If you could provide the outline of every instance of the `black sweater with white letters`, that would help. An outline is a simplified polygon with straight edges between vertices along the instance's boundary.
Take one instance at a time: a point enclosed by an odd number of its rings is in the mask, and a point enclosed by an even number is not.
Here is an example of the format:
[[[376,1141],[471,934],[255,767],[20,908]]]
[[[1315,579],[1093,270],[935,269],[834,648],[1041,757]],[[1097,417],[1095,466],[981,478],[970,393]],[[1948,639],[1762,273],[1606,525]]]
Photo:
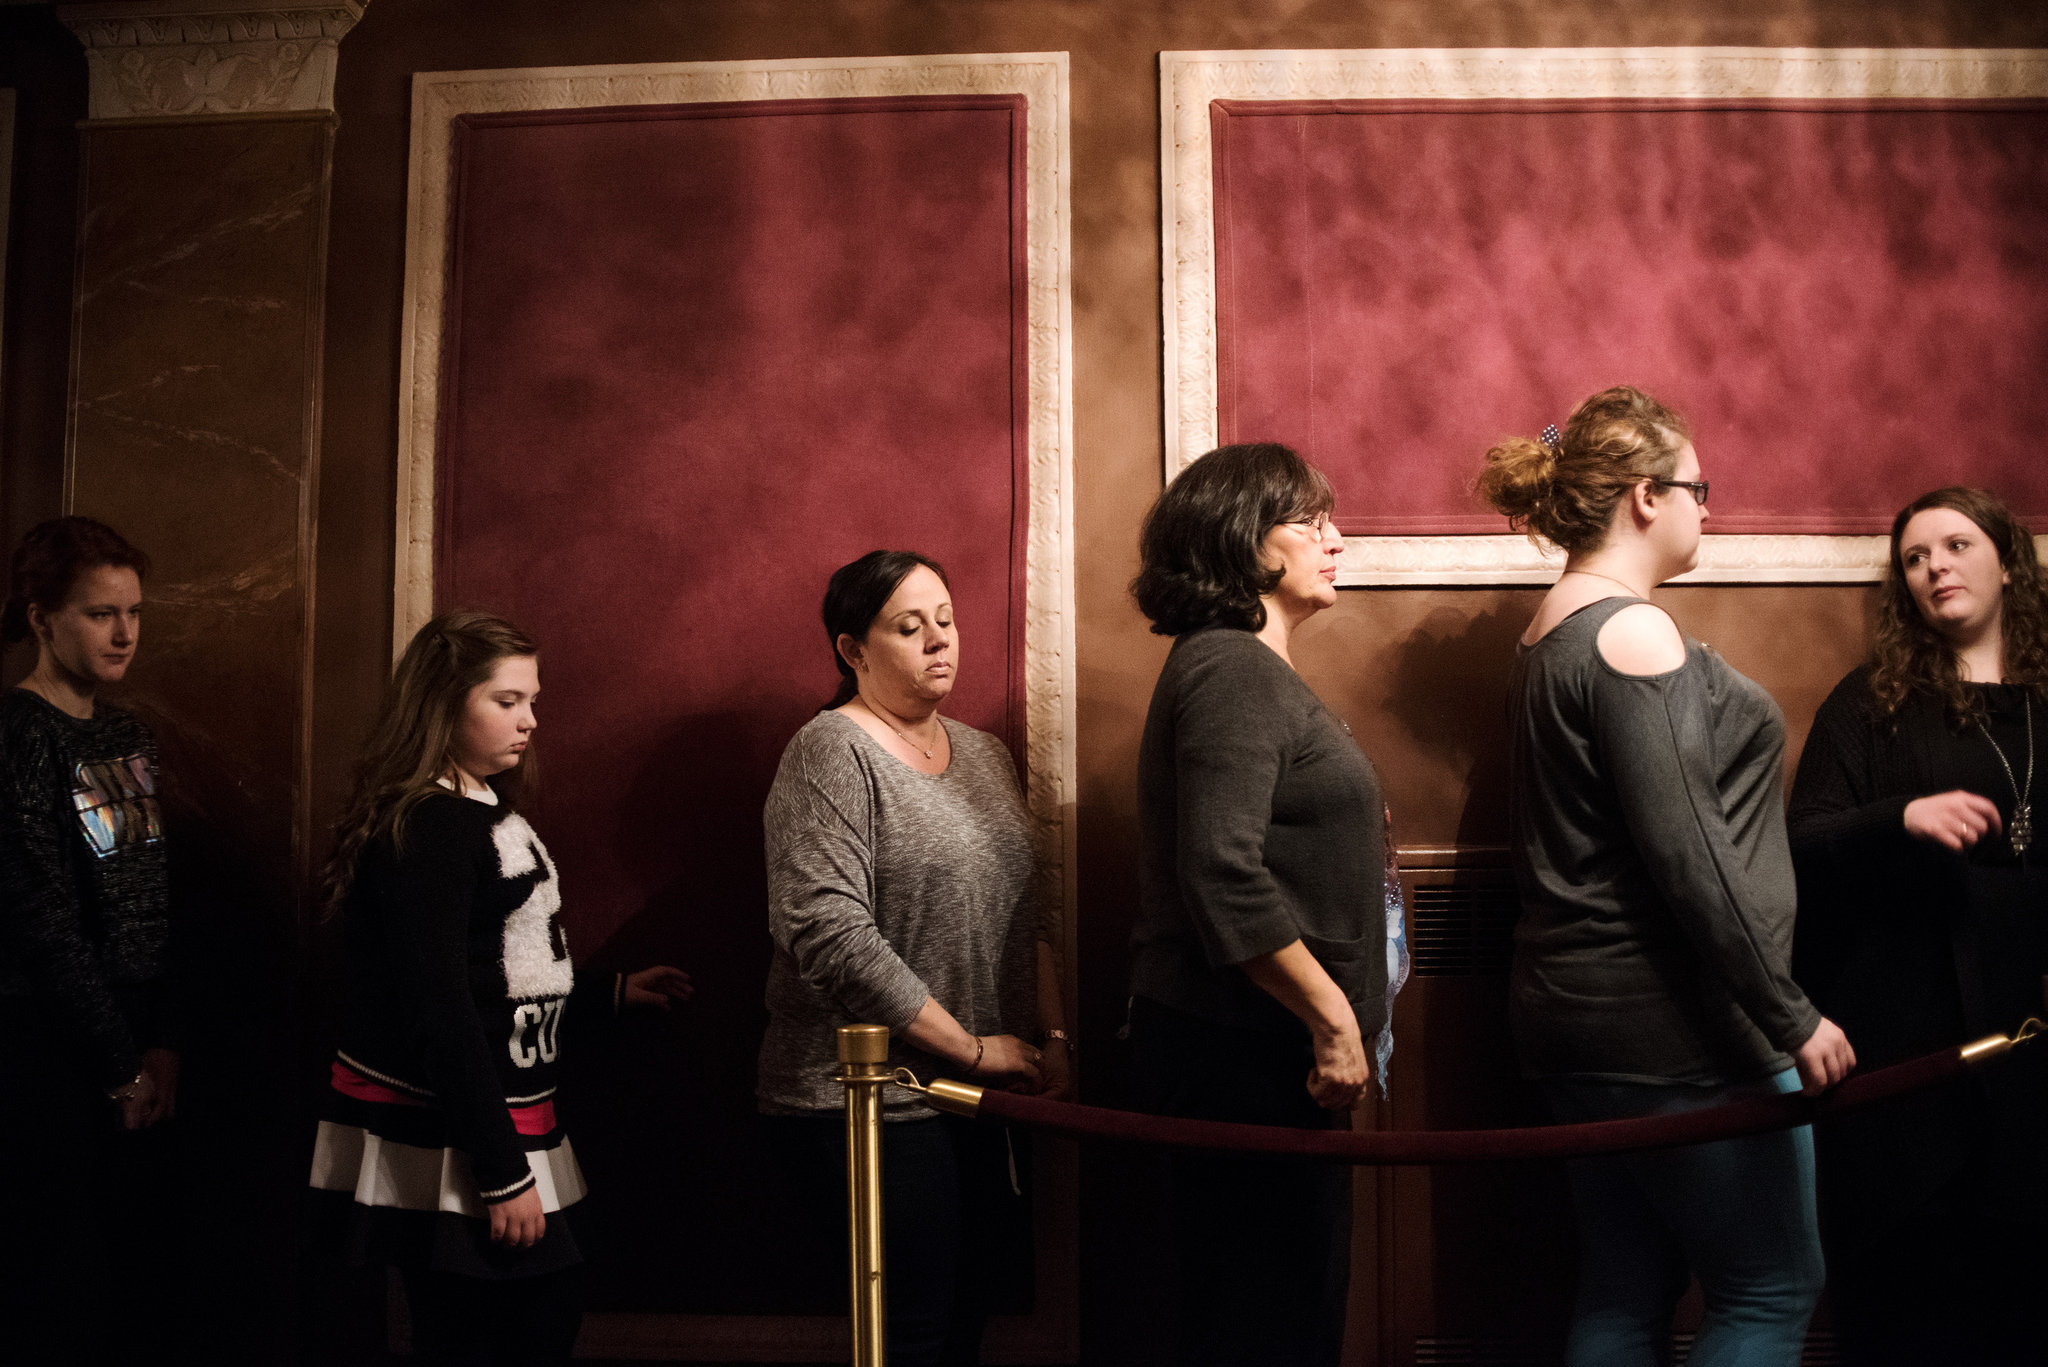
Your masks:
[[[559,916],[561,901],[555,866],[529,823],[515,811],[450,793],[430,795],[410,810],[399,842],[387,834],[370,842],[359,863],[346,908],[347,1002],[339,1061],[370,1079],[424,1100],[442,1113],[451,1144],[469,1154],[480,1195],[489,1203],[513,1198],[532,1184],[524,1143],[507,1108],[547,1100],[556,1088],[561,1024],[576,980]],[[609,976],[586,983],[577,1009],[616,1014],[622,980]]]

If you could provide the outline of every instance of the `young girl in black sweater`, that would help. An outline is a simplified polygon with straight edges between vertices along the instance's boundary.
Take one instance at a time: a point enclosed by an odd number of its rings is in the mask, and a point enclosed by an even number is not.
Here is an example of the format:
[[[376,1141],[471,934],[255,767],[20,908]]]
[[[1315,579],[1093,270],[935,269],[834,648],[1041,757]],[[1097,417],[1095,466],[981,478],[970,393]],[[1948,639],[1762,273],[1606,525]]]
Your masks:
[[[531,775],[538,674],[536,643],[512,623],[479,612],[455,611],[427,623],[405,650],[361,761],[326,874],[330,904],[345,914],[347,1001],[310,1180],[351,1260],[397,1266],[406,1285],[416,1352],[432,1363],[567,1362],[581,1320],[581,1259],[569,1212],[585,1191],[573,1152],[555,1119],[554,1094],[563,1023],[688,996],[688,977],[666,965],[611,977],[574,973],[561,922],[556,866],[517,806]]]

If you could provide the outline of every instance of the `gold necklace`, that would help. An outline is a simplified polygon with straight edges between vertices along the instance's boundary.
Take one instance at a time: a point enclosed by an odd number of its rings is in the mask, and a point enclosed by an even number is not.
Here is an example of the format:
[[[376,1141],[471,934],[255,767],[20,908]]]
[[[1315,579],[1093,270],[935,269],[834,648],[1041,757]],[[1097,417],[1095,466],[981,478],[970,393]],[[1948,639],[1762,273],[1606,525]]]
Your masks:
[[[919,750],[928,761],[934,759],[934,747],[921,746],[893,725],[893,714],[886,713],[886,709],[879,708],[872,700],[864,698],[862,700],[879,720],[909,748]]]
[[[1647,594],[1636,590],[1629,584],[1614,577],[1597,572],[1580,569],[1567,569],[1563,574],[1576,574],[1603,579],[1628,590],[1632,596],[1640,598],[1647,598]]]

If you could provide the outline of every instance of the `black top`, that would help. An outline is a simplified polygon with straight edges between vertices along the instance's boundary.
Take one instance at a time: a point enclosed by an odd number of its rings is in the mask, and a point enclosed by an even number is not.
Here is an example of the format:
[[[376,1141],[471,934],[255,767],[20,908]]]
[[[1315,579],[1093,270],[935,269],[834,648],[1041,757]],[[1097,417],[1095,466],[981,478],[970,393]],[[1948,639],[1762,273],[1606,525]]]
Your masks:
[[[453,1144],[469,1154],[479,1194],[487,1203],[509,1200],[533,1184],[530,1168],[507,1106],[543,1101],[555,1092],[561,1026],[575,978],[559,916],[560,894],[554,866],[531,826],[517,812],[451,793],[428,795],[408,814],[400,847],[386,835],[367,845],[348,898],[346,932],[348,999],[338,1055],[343,1063],[375,1081],[432,1102],[444,1117]],[[610,998],[607,1014],[617,1011],[617,980],[607,979],[590,986]]]
[[[2048,848],[2036,843],[2022,861],[2005,835],[1988,836],[1964,854],[1907,835],[1903,809],[1917,798],[1963,788],[1993,800],[2009,833],[2015,781],[2025,782],[2031,709],[2036,754],[2031,792],[2037,840],[2048,808],[2048,702],[2014,685],[1971,685],[1985,712],[1983,726],[1953,727],[1937,697],[1911,694],[1895,719],[1881,716],[1870,692],[1867,668],[1847,675],[1820,708],[1799,765],[1788,821],[1801,894],[1794,972],[1820,1008],[1845,1029],[1866,1071],[2013,1028],[2042,1009],[2042,976],[2048,972]],[[1873,1211],[1902,1211],[1934,1199],[1971,1201],[1986,1215],[2048,1217],[2048,1183],[2039,1158],[2048,1142],[2048,1052],[2030,1046],[1947,1088],[1832,1122],[1820,1132],[1826,1155],[1823,1180]],[[1994,739],[2012,770],[2011,780],[1992,746]]]
[[[1512,856],[1522,904],[1511,983],[1511,1016],[1525,1074],[1534,1077],[1574,1075],[1636,1081],[1711,1084],[1753,1079],[1782,1069],[1821,1019],[1789,974],[1795,891],[1782,805],[1783,718],[1771,697],[1704,644],[1687,638],[1685,664],[1663,675],[1631,676],[1615,670],[1598,654],[1597,635],[1608,619],[1641,599],[1613,597],[1578,610],[1517,656],[1510,686],[1510,808]]]
[[[155,738],[144,724],[124,710],[100,702],[92,719],[77,719],[32,692],[17,688],[0,695],[0,995],[37,1001],[49,1022],[56,1048],[69,1052],[97,1087],[112,1089],[136,1077],[143,1049],[169,1044],[171,922]]]
[[[1142,737],[1138,769],[1141,834],[1141,915],[1134,933],[1133,992],[1226,1026],[1300,1033],[1306,1027],[1236,966],[1301,940],[1342,988],[1368,1033],[1383,1019],[1386,988],[1384,806],[1377,775],[1344,726],[1276,653],[1245,630],[1215,627],[1178,637],[1155,688]]]

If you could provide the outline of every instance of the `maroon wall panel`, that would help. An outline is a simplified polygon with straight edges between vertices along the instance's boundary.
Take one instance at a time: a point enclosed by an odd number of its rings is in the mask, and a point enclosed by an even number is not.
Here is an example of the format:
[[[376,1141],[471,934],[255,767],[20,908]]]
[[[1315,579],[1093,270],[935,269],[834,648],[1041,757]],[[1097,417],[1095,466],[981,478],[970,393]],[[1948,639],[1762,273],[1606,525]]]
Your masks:
[[[1561,423],[1577,399],[1612,382],[1639,383],[1689,412],[1714,497],[1713,531],[1860,533],[1884,531],[1895,508],[1934,484],[1966,480],[1999,489],[2037,521],[2048,516],[2048,467],[2036,454],[2048,408],[2048,109],[2038,104],[1786,107],[1218,102],[1213,106],[1220,430],[1224,440],[1280,439],[1301,447],[1335,476],[1344,528],[1355,533],[1499,531],[1470,490],[1480,453],[1496,438]]]
[[[830,570],[876,546],[918,548],[948,565],[961,630],[963,673],[948,714],[1020,745],[1024,487],[1022,97],[952,97],[732,104],[472,117],[458,121],[455,220],[437,472],[436,602],[491,606],[530,626],[543,642],[538,823],[563,872],[566,912],[578,958],[626,966],[663,959],[689,968],[700,990],[666,1051],[601,1070],[584,1091],[595,1119],[576,1134],[598,1193],[631,1190],[634,1218],[616,1222],[634,1248],[601,1303],[698,1311],[775,1311],[765,1180],[751,1135],[753,1064],[767,951],[759,811],[782,746],[836,683],[817,609]],[[685,1225],[717,1239],[651,1238]]]

